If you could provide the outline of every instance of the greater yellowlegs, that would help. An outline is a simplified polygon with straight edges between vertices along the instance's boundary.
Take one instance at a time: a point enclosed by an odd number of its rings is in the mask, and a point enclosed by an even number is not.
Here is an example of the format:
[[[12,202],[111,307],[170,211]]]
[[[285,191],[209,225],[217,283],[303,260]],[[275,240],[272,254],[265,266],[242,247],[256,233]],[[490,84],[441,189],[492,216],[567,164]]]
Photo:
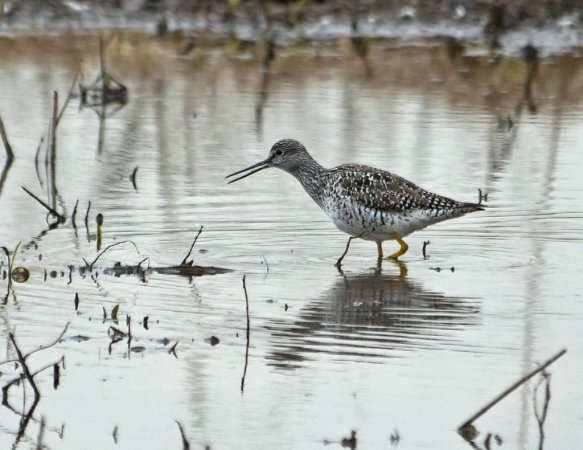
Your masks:
[[[467,213],[483,210],[483,204],[460,202],[425,190],[411,182],[387,171],[363,165],[346,164],[330,169],[325,168],[312,158],[301,143],[292,139],[284,139],[275,143],[266,159],[245,169],[230,174],[226,178],[242,174],[228,182],[234,182],[267,168],[274,167],[284,170],[296,177],[310,196],[326,213],[340,230],[353,237],[377,242],[378,260],[383,258],[382,242],[386,240],[396,240],[401,248],[388,257],[395,260],[407,252],[408,246],[402,238],[413,232],[424,228],[432,224],[461,216]]]

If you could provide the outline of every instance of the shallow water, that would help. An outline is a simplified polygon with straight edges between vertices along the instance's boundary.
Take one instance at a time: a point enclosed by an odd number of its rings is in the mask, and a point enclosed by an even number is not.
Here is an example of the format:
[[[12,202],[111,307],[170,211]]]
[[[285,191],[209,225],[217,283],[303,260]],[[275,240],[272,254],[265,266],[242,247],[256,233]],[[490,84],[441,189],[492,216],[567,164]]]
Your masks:
[[[544,448],[576,448],[583,439],[583,390],[578,376],[583,368],[581,273],[583,201],[581,141],[581,59],[578,53],[544,58],[533,87],[537,113],[517,112],[527,67],[521,60],[468,57],[449,59],[441,45],[376,41],[371,54],[372,79],[344,41],[281,50],[274,62],[264,109],[259,115],[261,59],[254,51],[237,53],[214,47],[178,57],[174,43],[120,34],[108,47],[109,70],[129,88],[130,103],[100,125],[97,115],[72,100],[58,128],[56,178],[59,210],[70,216],[78,199],[77,231],[70,222],[48,231],[45,210],[19,187],[24,186],[47,200],[43,161],[38,179],[33,159],[50,120],[53,89],[65,96],[80,58],[85,58],[85,73],[96,73],[97,38],[84,36],[3,39],[0,43],[0,111],[16,156],[0,188],[0,244],[12,249],[22,241],[16,264],[31,270],[29,282],[15,285],[1,311],[2,359],[14,358],[7,336],[13,329],[23,350],[51,342],[68,322],[70,326],[61,343],[29,358],[33,368],[66,357],[60,387],[53,391],[50,370],[37,378],[43,396],[18,447],[27,448],[37,442],[41,416],[47,421],[42,441],[50,448],[181,448],[178,420],[193,448],[337,448],[355,429],[359,448],[470,448],[455,428],[505,388],[564,347],[569,352],[551,367],[551,399],[545,427]],[[264,158],[273,142],[282,137],[298,138],[326,167],[353,161],[389,169],[431,190],[465,201],[478,201],[478,187],[488,194],[488,210],[430,227],[407,238],[410,248],[400,264],[387,261],[377,270],[375,245],[353,241],[341,273],[333,266],[347,242],[291,176],[273,169],[228,186],[223,176]],[[506,448],[536,449],[540,438],[533,407],[534,378],[477,421],[479,449],[488,433],[500,435]],[[204,228],[193,250],[195,264],[233,269],[227,274],[194,278],[156,273],[117,277],[103,272],[119,261],[132,266],[147,258],[151,268],[179,264],[201,224]],[[104,246],[129,239],[137,246],[119,245],[100,258],[91,277],[78,271],[96,257],[95,216],[104,214]],[[4,407],[0,409],[0,448],[12,447],[21,417]],[[113,325],[126,331],[125,316],[132,317],[132,341],[112,344],[107,330]],[[246,275],[251,335],[246,363],[246,304],[241,278]],[[101,319],[119,303],[119,326]],[[3,385],[17,372],[5,364],[0,379]],[[12,404],[22,404],[22,389],[10,389]],[[89,234],[82,222],[90,200]],[[128,179],[136,166],[136,190]],[[513,117],[513,128],[504,127],[505,117]],[[429,241],[426,260],[422,254],[423,241]],[[0,279],[0,290],[6,293],[7,279]],[[76,292],[80,301],[77,313],[73,307]],[[175,357],[167,352],[177,342]],[[386,254],[396,245],[386,242]]]

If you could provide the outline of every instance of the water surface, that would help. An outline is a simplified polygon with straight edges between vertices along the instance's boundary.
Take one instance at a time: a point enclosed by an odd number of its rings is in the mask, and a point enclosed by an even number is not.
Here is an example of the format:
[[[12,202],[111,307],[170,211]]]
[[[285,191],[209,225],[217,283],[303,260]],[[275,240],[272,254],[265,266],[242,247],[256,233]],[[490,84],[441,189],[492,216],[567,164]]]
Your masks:
[[[552,395],[545,427],[545,448],[576,448],[583,439],[583,390],[578,376],[583,368],[581,279],[582,157],[581,59],[577,53],[543,58],[533,88],[536,113],[520,107],[527,67],[519,58],[450,57],[442,44],[405,46],[392,40],[376,41],[371,54],[372,78],[342,39],[312,47],[282,49],[272,66],[267,98],[261,111],[261,48],[237,53],[214,47],[180,57],[175,43],[120,33],[106,48],[110,71],[129,88],[130,103],[104,122],[73,98],[57,130],[56,206],[69,217],[78,199],[77,231],[70,222],[49,230],[44,209],[21,189],[23,185],[47,200],[42,150],[39,177],[33,163],[40,137],[47,133],[54,89],[64,98],[81,57],[88,79],[97,71],[97,39],[93,36],[3,38],[0,42],[0,111],[17,159],[5,175],[0,193],[0,244],[11,249],[22,243],[15,263],[31,270],[29,282],[16,285],[1,308],[3,359],[13,358],[7,335],[12,330],[24,350],[50,342],[70,322],[63,342],[29,359],[35,368],[66,357],[60,388],[53,390],[51,373],[37,376],[42,398],[18,448],[27,448],[37,441],[41,416],[47,420],[43,440],[47,448],[181,448],[178,420],[193,448],[336,448],[355,429],[359,448],[470,448],[455,429],[503,389],[564,347],[569,352],[550,369]],[[340,273],[334,266],[347,241],[289,175],[272,169],[228,186],[223,176],[264,158],[275,140],[286,137],[297,138],[325,167],[352,161],[386,168],[436,192],[466,201],[478,201],[478,189],[488,193],[488,210],[430,227],[407,238],[410,248],[400,264],[387,261],[378,269],[374,243],[354,241]],[[479,447],[489,433],[500,435],[507,448],[536,449],[540,438],[533,408],[534,379],[477,421]],[[201,224],[204,229],[193,251],[195,264],[232,269],[226,274],[195,278],[149,272],[145,278],[106,274],[116,262],[157,267],[179,264]],[[96,263],[92,276],[78,270],[96,257],[95,214],[104,214],[104,245],[131,239],[139,251],[127,243],[113,248]],[[0,411],[0,447],[12,447],[21,418],[4,406]],[[108,329],[113,325],[127,331],[125,316],[132,316],[132,351],[125,340],[111,345]],[[246,274],[251,326],[244,392],[241,387],[246,351],[246,309],[242,276]],[[119,303],[119,326],[101,317]],[[22,389],[10,390],[13,405],[22,404]],[[2,385],[16,372],[3,365]],[[90,200],[89,234],[82,221]],[[137,166],[136,187],[128,178]],[[78,311],[73,310],[75,293],[80,299]],[[431,241],[423,258],[423,241]],[[396,245],[386,242],[385,254]]]

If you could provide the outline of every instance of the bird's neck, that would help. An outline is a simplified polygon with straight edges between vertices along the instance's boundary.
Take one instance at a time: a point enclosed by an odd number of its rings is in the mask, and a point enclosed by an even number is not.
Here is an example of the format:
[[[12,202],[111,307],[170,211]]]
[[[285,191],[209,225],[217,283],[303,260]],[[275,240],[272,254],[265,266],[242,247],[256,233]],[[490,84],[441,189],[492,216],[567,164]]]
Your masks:
[[[323,207],[323,191],[322,187],[323,177],[327,169],[322,166],[310,156],[305,159],[301,161],[303,162],[289,171],[294,177],[296,177],[306,191],[319,206]]]

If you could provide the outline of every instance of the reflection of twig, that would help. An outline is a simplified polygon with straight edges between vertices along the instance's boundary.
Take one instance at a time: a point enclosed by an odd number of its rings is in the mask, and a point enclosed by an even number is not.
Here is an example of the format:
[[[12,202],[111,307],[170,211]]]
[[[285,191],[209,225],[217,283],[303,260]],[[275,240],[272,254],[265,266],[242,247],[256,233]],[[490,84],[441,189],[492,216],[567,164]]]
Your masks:
[[[25,359],[26,358],[22,353],[15,341],[13,333],[9,332],[9,338],[16,353],[18,361],[22,369],[23,373],[30,385],[33,390],[34,394],[34,403],[37,403],[40,398],[40,393],[26,362]],[[7,388],[5,392],[3,387],[3,393],[4,395],[3,402],[7,402]]]
[[[21,438],[23,437],[29,422],[32,418],[34,412],[38,404],[38,400],[31,405],[31,406],[26,413],[21,413],[17,411],[9,405],[5,405],[12,411],[21,416],[21,420],[19,426],[19,430],[17,434],[14,442],[11,449],[15,450],[17,448]]]
[[[198,238],[202,232],[203,228],[202,224],[197,234],[194,239],[188,252],[180,264],[180,266],[187,265],[192,265],[193,261],[187,262],[187,259],[191,254],[195,244],[196,244]]]
[[[8,161],[12,161],[14,159],[14,155],[10,143],[9,143],[7,135],[4,124],[0,116],[0,136],[2,140],[4,147],[5,147],[6,155]]]
[[[180,422],[176,421],[175,421],[177,425],[178,425],[182,440],[183,447],[183,450],[188,450],[190,449],[190,445],[187,439],[186,438],[185,433],[182,426]]]
[[[551,374],[543,370],[540,380],[536,385],[533,392],[533,400],[534,412],[537,422],[539,430],[539,450],[543,450],[544,444],[544,424],[546,420],[549,405],[551,397],[550,382],[551,378]],[[545,390],[543,403],[541,412],[539,412],[538,402],[537,401],[538,391],[543,383],[545,386]]]
[[[8,173],[12,165],[13,161],[13,159],[7,159],[1,172],[0,173],[0,194],[2,193],[3,187],[8,175]]]
[[[269,265],[265,257],[263,257],[263,261],[265,262],[266,268],[266,272],[268,275],[269,271]]]
[[[57,114],[56,122],[57,126],[60,121],[71,98],[81,72],[81,64],[75,74],[69,90],[64,102],[58,115]]]
[[[72,214],[71,219],[73,228],[74,228],[76,232],[76,224],[75,222],[77,211],[79,201],[77,198]]]
[[[538,368],[530,372],[512,385],[481,409],[458,428],[458,432],[464,428],[469,426],[476,420],[484,414],[513,391],[538,373],[542,371],[566,353],[567,349],[563,349]]]
[[[41,187],[44,187],[44,184],[40,174],[39,167],[39,161],[41,149],[43,148],[43,145],[45,137],[43,134],[40,139],[35,155],[34,162],[37,178]]]
[[[41,419],[38,436],[36,446],[36,450],[41,450],[45,447],[43,443],[42,443],[44,435],[45,425],[45,420],[43,415]]]
[[[50,199],[52,204],[52,208],[56,209],[57,190],[56,183],[56,133],[58,121],[58,94],[55,90],[53,93],[53,112],[50,130],[50,145],[49,147],[50,151],[49,155],[50,169],[50,175],[49,179],[50,185]]]
[[[536,113],[537,109],[537,106],[534,101],[532,93],[532,85],[538,73],[539,63],[539,59],[538,50],[530,44],[527,44],[522,50],[523,56],[527,65],[527,74],[524,82],[523,91],[523,95],[516,107],[516,112],[517,116],[521,115],[523,102],[527,105],[529,112]]]
[[[249,307],[249,303],[247,291],[246,286],[246,275],[244,275],[242,280],[245,297],[246,305],[246,321],[247,319],[246,328],[246,345],[245,360],[244,369],[241,381],[241,393],[245,392],[244,391],[244,387],[246,374],[248,363],[249,346],[250,336],[250,326]]]
[[[256,117],[256,126],[258,130],[261,128],[263,117],[263,112],[269,93],[269,84],[271,73],[271,66],[276,56],[275,36],[269,31],[266,40],[266,47],[262,63],[261,79],[257,104],[255,109]]]
[[[355,7],[352,12],[351,29],[351,36],[350,38],[353,49],[358,57],[360,58],[363,63],[365,70],[365,74],[368,78],[372,77],[373,73],[368,57],[370,47],[369,43],[369,39],[361,35],[358,28],[358,24],[357,11]]]
[[[179,342],[177,341],[168,351],[168,353],[173,355],[176,358],[178,358],[176,352],[176,348]]]
[[[90,265],[83,257],[83,260],[89,269],[90,270],[92,270],[93,266],[103,254],[107,252],[110,248],[123,244],[128,243],[132,244],[138,253],[139,253],[139,251],[136,245],[136,244],[129,240],[125,240],[123,241],[108,245],[104,250],[100,252]]]
[[[10,253],[8,249],[4,246],[1,247],[5,254],[8,262],[8,277],[7,292],[5,298],[6,303],[12,289],[12,275],[13,265],[14,259],[16,255],[20,246],[20,242],[19,242],[16,247],[13,256],[13,258],[10,257]]]
[[[128,354],[128,358],[130,357],[131,351],[132,332],[131,331],[131,316],[128,315],[127,318],[127,322],[128,332],[127,334],[128,338],[127,342]]]
[[[138,170],[138,166],[136,166],[130,176],[130,180],[133,186],[134,190],[136,190],[137,192],[136,175]]]
[[[0,175],[0,195],[2,190],[10,168],[14,160],[14,156],[11,145],[8,140],[7,134],[1,117],[0,118],[0,136],[4,145],[6,153],[6,161]]]
[[[33,372],[29,368],[26,359],[30,356],[38,351],[47,349],[57,344],[66,332],[69,324],[67,323],[63,330],[59,335],[52,343],[40,347],[25,354],[22,353],[15,340],[13,333],[9,332],[9,338],[15,351],[17,357],[16,360],[19,364],[23,372],[20,376],[5,384],[2,388],[2,404],[12,409],[8,401],[8,392],[11,386],[20,382],[24,376],[33,390],[34,394],[34,400],[28,414],[31,415],[31,413],[39,402],[41,394],[34,380],[34,377],[48,368],[52,367],[56,364],[60,364],[64,361],[63,357],[57,362],[45,366]],[[19,433],[20,437],[24,431],[21,423],[21,429]],[[13,362],[13,360],[9,360],[2,363]]]
[[[105,48],[103,35],[100,36],[99,44],[99,48],[100,66],[101,79],[103,82],[102,87],[104,91],[105,89],[105,82],[107,73],[106,69],[106,65],[104,52],[104,48]]]
[[[105,54],[105,45],[103,37],[100,37],[99,51],[100,69],[100,73],[92,84],[87,86],[79,85],[81,106],[87,106],[91,108],[96,112],[100,119],[100,125],[98,149],[101,152],[103,140],[103,122],[107,116],[107,106],[111,104],[117,105],[117,108],[112,111],[112,114],[128,103],[128,94],[127,87],[114,79],[112,75],[107,72]]]

